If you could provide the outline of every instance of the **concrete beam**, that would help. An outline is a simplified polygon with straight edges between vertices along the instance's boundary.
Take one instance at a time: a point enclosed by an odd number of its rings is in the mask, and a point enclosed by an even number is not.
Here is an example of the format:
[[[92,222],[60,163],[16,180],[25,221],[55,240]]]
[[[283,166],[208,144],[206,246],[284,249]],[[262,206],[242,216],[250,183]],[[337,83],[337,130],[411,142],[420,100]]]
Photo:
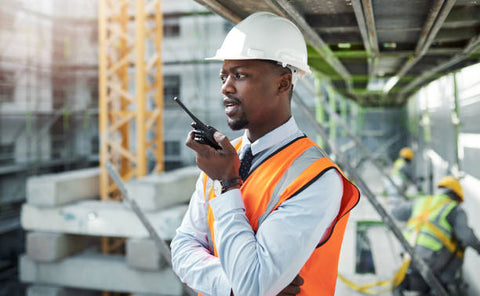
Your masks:
[[[22,282],[70,287],[84,289],[90,289],[117,292],[123,292],[152,293],[170,295],[181,295],[182,291],[182,284],[171,269],[153,272],[136,270],[128,267],[123,256],[119,255],[107,255],[95,253],[82,253],[84,254],[75,255],[53,263],[42,263],[31,260],[25,255],[19,256],[19,277]]]
[[[142,178],[129,181],[126,185],[129,194],[137,203],[142,210],[147,211],[155,211],[179,204],[186,203],[190,200],[191,195],[194,190],[196,181],[199,175],[200,171],[196,166],[192,166],[159,174],[153,174]]]
[[[28,203],[44,207],[52,207],[66,204],[83,199],[93,198],[99,196],[99,176],[100,172],[99,168],[89,168],[91,169],[86,169],[55,174],[50,174],[32,177],[27,180],[26,198]]]
[[[98,236],[141,238],[148,237],[148,232],[132,210],[128,209],[122,202],[111,202],[92,200],[86,200],[75,203],[53,208],[44,208],[27,203],[22,205],[21,220],[21,225],[26,230],[65,233]],[[160,236],[165,240],[171,240],[175,234],[175,230],[180,224],[188,205],[179,205],[162,211],[145,214],[151,223]]]
[[[127,240],[126,247],[126,251],[127,265],[132,268],[141,270],[152,271],[159,271],[162,267],[166,266],[166,263],[152,239],[144,239],[132,238]]]
[[[53,262],[83,250],[87,247],[95,242],[94,238],[85,236],[63,234],[59,233],[41,232],[29,232],[26,237],[26,252],[29,258],[35,261],[42,262]]]
[[[101,296],[101,291],[99,291],[80,289],[68,288],[64,287],[47,285],[32,285],[27,287],[26,294],[28,296]]]

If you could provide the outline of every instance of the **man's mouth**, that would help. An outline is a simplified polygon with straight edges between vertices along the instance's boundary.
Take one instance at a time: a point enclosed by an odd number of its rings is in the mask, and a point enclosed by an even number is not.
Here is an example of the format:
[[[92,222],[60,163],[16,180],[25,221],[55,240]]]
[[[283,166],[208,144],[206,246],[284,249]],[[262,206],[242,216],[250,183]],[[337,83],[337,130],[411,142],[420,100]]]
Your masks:
[[[236,112],[238,112],[240,104],[240,102],[239,100],[234,98],[230,98],[226,97],[225,99],[224,97],[223,103],[225,107],[225,112],[228,117],[235,115]]]

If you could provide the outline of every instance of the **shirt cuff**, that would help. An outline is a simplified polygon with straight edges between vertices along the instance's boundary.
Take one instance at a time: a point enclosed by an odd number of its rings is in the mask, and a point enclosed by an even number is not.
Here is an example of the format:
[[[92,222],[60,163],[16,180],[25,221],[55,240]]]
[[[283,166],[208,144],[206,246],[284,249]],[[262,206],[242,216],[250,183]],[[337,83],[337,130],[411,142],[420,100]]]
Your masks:
[[[209,201],[215,219],[218,219],[224,215],[231,211],[240,210],[245,210],[240,189],[232,189]]]

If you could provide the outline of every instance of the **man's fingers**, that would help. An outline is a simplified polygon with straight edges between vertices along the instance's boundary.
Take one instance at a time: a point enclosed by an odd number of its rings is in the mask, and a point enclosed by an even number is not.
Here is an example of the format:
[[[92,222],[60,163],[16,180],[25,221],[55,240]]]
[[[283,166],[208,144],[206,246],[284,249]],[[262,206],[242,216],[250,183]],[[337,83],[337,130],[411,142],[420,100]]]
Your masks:
[[[217,131],[214,133],[214,137],[216,141],[222,148],[225,152],[231,152],[229,153],[235,152],[236,155],[236,151],[235,149],[231,144],[228,138],[228,137]]]
[[[188,135],[187,136],[186,143],[185,141],[186,146],[190,148],[198,153],[204,154],[208,151],[210,147],[207,145],[201,144],[194,140],[195,136],[194,131],[190,131]]]
[[[299,275],[297,275],[289,285],[280,292],[277,296],[283,296],[296,295],[300,293],[301,291],[300,286],[304,284],[304,282],[303,278]]]
[[[304,284],[304,282],[303,278],[299,275],[297,275],[292,282],[291,285],[294,284],[292,285],[297,285],[299,286]]]
[[[294,295],[299,294],[301,290],[300,287],[301,286],[296,286],[289,284],[291,285],[287,286],[284,290],[283,289],[279,295]]]

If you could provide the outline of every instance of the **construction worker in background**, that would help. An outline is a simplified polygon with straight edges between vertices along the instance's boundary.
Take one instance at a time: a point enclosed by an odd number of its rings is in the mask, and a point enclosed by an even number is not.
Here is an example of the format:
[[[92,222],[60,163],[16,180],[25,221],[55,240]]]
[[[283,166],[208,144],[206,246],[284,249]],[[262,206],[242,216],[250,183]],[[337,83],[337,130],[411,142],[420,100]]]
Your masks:
[[[359,200],[359,191],[343,175],[339,168],[328,158],[322,149],[300,131],[291,113],[291,96],[298,77],[311,73],[307,61],[307,53],[305,41],[299,29],[289,20],[268,12],[256,12],[237,24],[227,35],[221,47],[212,59],[224,61],[220,72],[221,88],[228,125],[233,130],[246,129],[243,136],[231,142],[220,132],[215,132],[215,139],[222,148],[217,150],[194,140],[195,130],[188,135],[186,145],[194,150],[198,167],[202,170],[185,216],[171,244],[173,268],[182,281],[203,295],[334,295],[340,249],[349,212]]]
[[[391,180],[396,184],[394,185],[388,180],[384,180],[386,194],[390,202],[394,203],[399,201],[401,195],[405,195],[409,184],[414,182],[413,166],[412,161],[414,157],[414,153],[412,149],[408,147],[403,147],[399,152],[399,157],[395,161],[392,168],[391,175]]]
[[[466,214],[460,205],[464,200],[463,190],[459,181],[450,175],[438,181],[439,194],[432,196],[426,196],[416,200],[410,205],[405,204],[397,207],[392,211],[395,217],[405,221],[409,218],[404,236],[414,247],[415,252],[426,262],[445,287],[453,295],[463,295],[458,286],[462,282],[459,277],[463,261],[465,248],[469,246],[473,248],[480,254],[480,242],[468,225]],[[430,295],[429,287],[415,268],[411,268],[397,291],[407,290],[420,292],[424,295]]]

